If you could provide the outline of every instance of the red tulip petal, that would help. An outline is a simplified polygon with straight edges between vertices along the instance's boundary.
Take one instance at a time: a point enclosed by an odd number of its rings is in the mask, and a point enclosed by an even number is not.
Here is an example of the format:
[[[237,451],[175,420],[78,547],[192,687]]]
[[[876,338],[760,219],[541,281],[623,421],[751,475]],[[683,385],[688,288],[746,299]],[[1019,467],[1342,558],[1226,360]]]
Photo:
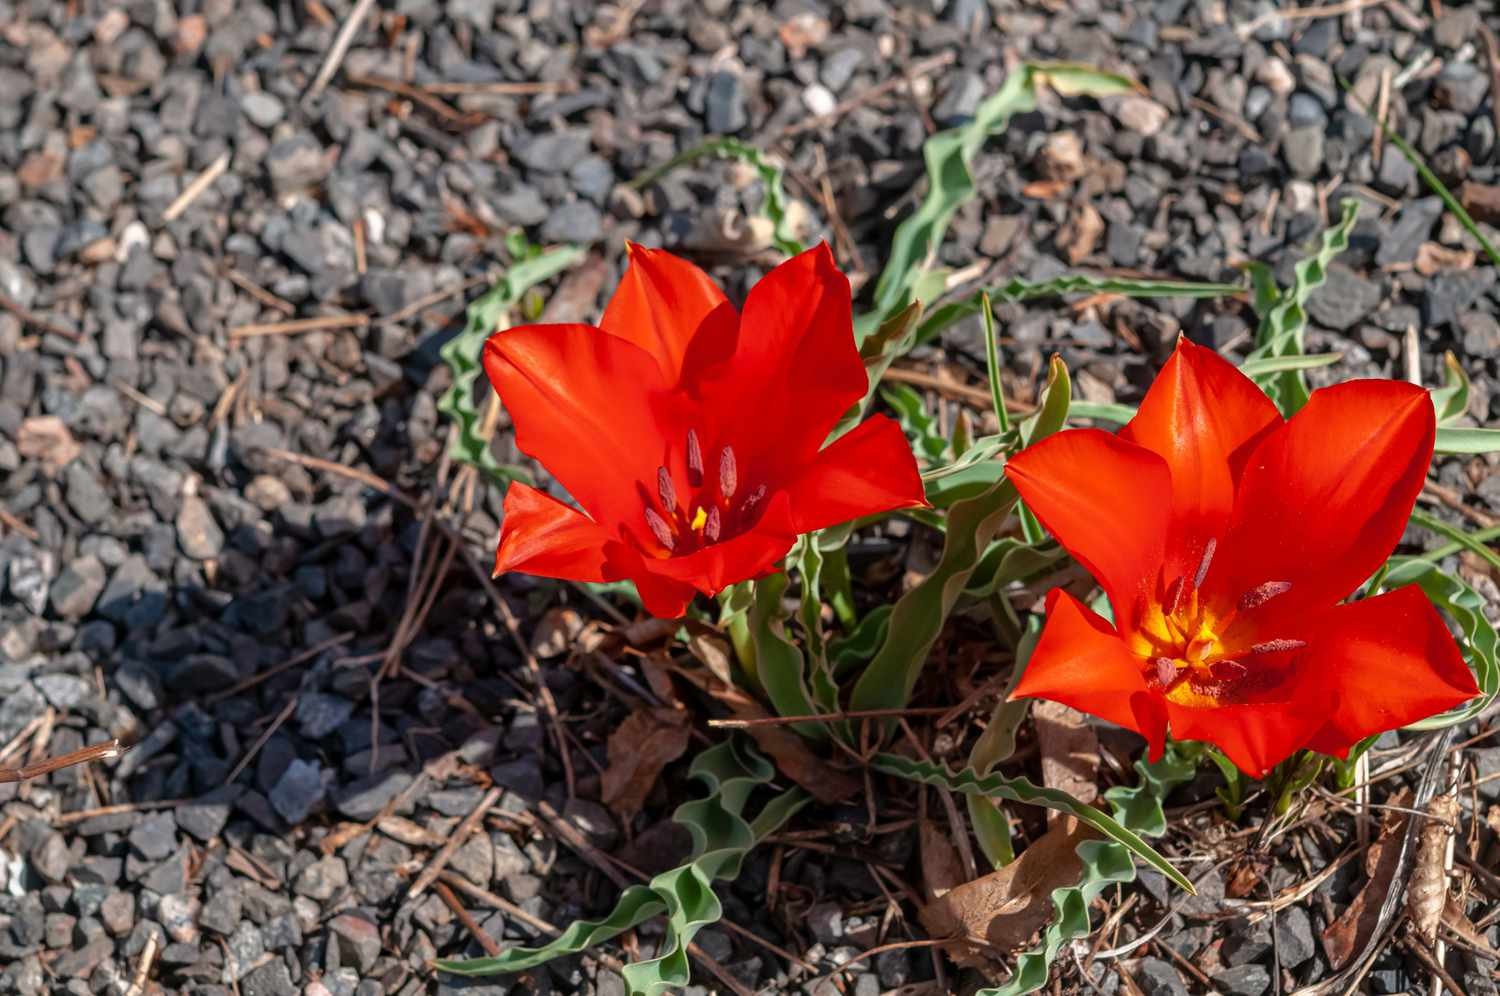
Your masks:
[[[1427,472],[1435,440],[1435,413],[1426,391],[1414,385],[1388,380],[1362,380],[1320,389],[1297,415],[1265,437],[1249,456],[1227,537],[1221,538],[1209,587],[1234,598],[1269,581],[1291,582],[1292,587],[1259,611],[1277,619],[1292,618],[1310,609],[1322,611],[1350,594],[1381,565],[1400,538]]]
[[[645,610],[653,616],[663,619],[675,619],[683,616],[696,593],[694,586],[645,571],[632,577]]]
[[[705,446],[732,444],[738,456],[742,480],[783,486],[811,461],[844,411],[863,397],[869,381],[854,341],[849,281],[837,268],[825,243],[776,266],[749,291],[741,317],[737,347],[731,360],[704,372],[693,393],[702,399],[716,425],[704,440]]]
[[[680,450],[686,435],[664,431],[652,407],[653,398],[666,387],[654,357],[632,343],[585,325],[530,325],[499,332],[487,341],[483,356],[486,371],[512,418],[518,448],[536,458],[596,522],[626,529],[646,543],[650,537],[644,522],[642,495],[655,495],[657,470],[674,444]]]
[[[1333,712],[1311,743],[1315,750],[1342,756],[1362,738],[1413,723],[1460,704],[1480,693],[1474,679],[1444,621],[1418,586],[1414,585],[1331,609],[1314,625],[1305,660],[1329,690],[1323,701],[1333,705]]]
[[[1108,595],[1122,632],[1132,631],[1144,601],[1153,596],[1158,585],[1169,521],[1172,497],[1170,473],[1165,462],[1157,454],[1097,429],[1076,429],[1058,433],[1022,451],[1008,462],[1007,473],[1032,511],[1065,548],[1100,582]]]
[[[1160,696],[1150,691],[1145,683],[1141,659],[1129,650],[1109,623],[1062,589],[1052,589],[1047,596],[1045,629],[1011,698],[1041,698],[1061,703],[1137,732],[1147,738],[1152,758],[1161,756],[1166,722]]]
[[[495,566],[495,575],[511,571],[548,577],[587,582],[606,581],[607,546],[620,542],[604,528],[577,510],[532,487],[514,482],[507,491],[504,502],[504,514]]]
[[[1234,507],[1235,485],[1251,447],[1282,420],[1274,404],[1250,379],[1212,350],[1194,344],[1183,337],[1146,394],[1137,414],[1118,436],[1159,454],[1167,463],[1172,479],[1174,524],[1170,536],[1175,572],[1184,575],[1197,568],[1208,540],[1217,538]]]
[[[879,414],[866,420],[817,454],[809,468],[788,488],[796,531],[804,533],[893,509],[926,506],[924,487],[910,446],[898,423]]]
[[[782,491],[771,498],[765,511],[752,529],[721,542],[706,545],[691,553],[662,559],[642,558],[646,570],[658,576],[690,586],[711,597],[734,583],[770,574],[796,541],[797,533],[791,522],[788,496]]]
[[[1326,702],[1295,694],[1286,702],[1230,705],[1208,708],[1186,707],[1167,700],[1166,707],[1173,739],[1202,741],[1215,745],[1242,771],[1254,778],[1262,778],[1273,767],[1307,745],[1326,716]]]
[[[656,358],[668,383],[677,381],[691,346],[695,352],[717,345],[722,360],[733,347],[738,317],[722,291],[706,273],[688,261],[663,250],[646,248],[634,243],[627,243],[628,264],[623,276],[602,317],[600,327],[611,334],[634,343]]]

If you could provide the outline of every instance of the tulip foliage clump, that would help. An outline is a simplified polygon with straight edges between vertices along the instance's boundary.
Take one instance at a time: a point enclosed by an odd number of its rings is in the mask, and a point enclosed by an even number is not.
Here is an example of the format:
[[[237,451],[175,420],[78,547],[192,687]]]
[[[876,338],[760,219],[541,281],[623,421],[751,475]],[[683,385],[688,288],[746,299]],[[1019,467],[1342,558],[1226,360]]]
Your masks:
[[[949,219],[974,188],[967,166],[981,143],[1048,87],[1067,97],[1107,98],[1130,87],[1117,77],[1073,66],[1022,66],[966,126],[929,139],[927,195],[898,231],[869,310],[858,311],[829,246],[791,246],[779,216],[775,246],[791,251],[736,304],[695,264],[665,251],[630,245],[626,269],[597,326],[524,324],[488,334],[479,360],[514,426],[516,446],[544,469],[553,487],[509,482],[494,570],[553,578],[628,598],[646,615],[680,622],[664,655],[704,664],[676,672],[729,707],[747,733],[708,728],[715,742],[691,767],[708,792],[676,812],[696,844],[690,862],[625,891],[606,918],[575,923],[545,945],[439,967],[462,975],[520,971],[666,916],[666,938],[653,956],[624,966],[632,991],[654,993],[688,982],[692,934],[723,916],[713,883],[734,877],[750,849],[818,802],[846,801],[891,778],[936,785],[966,797],[969,831],[996,870],[1029,859],[1011,840],[1007,806],[1035,804],[1064,812],[1087,830],[1065,844],[1073,877],[1049,894],[1054,910],[1033,950],[976,953],[972,936],[949,950],[963,965],[982,965],[1007,994],[1041,988],[1062,945],[1089,930],[1089,901],[1146,862],[1188,891],[1192,884],[1148,842],[1166,830],[1161,798],[1211,759],[1222,773],[1230,816],[1240,819],[1253,781],[1264,785],[1258,820],[1287,819],[1304,787],[1325,772],[1347,785],[1354,762],[1382,732],[1454,725],[1476,716],[1500,690],[1495,637],[1477,593],[1441,562],[1460,550],[1495,559],[1481,542],[1415,509],[1436,452],[1500,451],[1491,430],[1462,427],[1469,383],[1450,356],[1441,386],[1366,378],[1310,390],[1303,372],[1339,359],[1303,352],[1304,303],[1347,240],[1356,211],[1351,203],[1281,288],[1252,263],[1252,288],[1078,275],[953,297],[934,258]],[[1164,344],[1157,375],[1135,409],[1074,401],[1068,368],[1055,358],[1035,409],[1016,420],[1003,392],[1004,357],[990,302],[1081,291],[1157,297],[1251,294],[1260,321],[1249,357],[1239,363],[1184,338]],[[1109,789],[1101,809],[1006,764],[1028,707],[1039,699],[1062,704],[1140,734],[1139,784]],[[922,678],[958,616],[993,625],[998,703],[959,771],[916,751],[903,715],[920,687],[930,705],[961,708]],[[941,433],[914,390],[882,379],[894,361],[963,317],[983,321],[994,432],[978,435],[967,418]],[[903,531],[941,533],[941,551],[916,581],[856,584],[850,539],[886,535],[904,519]],[[1396,552],[1411,523],[1436,530],[1453,543],[1417,556]]]

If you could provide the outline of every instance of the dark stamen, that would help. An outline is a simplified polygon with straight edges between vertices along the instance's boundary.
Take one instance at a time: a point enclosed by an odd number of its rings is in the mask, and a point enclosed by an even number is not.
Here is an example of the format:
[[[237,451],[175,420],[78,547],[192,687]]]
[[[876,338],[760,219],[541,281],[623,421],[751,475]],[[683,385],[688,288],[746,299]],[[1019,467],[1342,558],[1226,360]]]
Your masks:
[[[764,498],[766,491],[766,486],[763,484],[757,486],[747,497],[741,506],[740,511],[742,515],[751,512],[760,501]]]
[[[1241,611],[1248,611],[1259,607],[1274,598],[1289,591],[1293,585],[1289,582],[1283,581],[1268,581],[1245,593],[1240,599],[1238,605]]]
[[[732,498],[737,488],[737,465],[733,450],[728,445],[721,450],[719,466],[719,485],[721,494],[725,499]]]
[[[1175,614],[1180,606],[1181,600],[1186,584],[1186,579],[1180,575],[1168,586],[1164,603],[1164,611],[1167,616]]]
[[[1175,661],[1166,657],[1159,657],[1154,660],[1156,681],[1163,687],[1170,686],[1177,676],[1178,670]]]
[[[695,430],[689,429],[687,436],[686,459],[689,485],[694,488],[700,487],[703,482],[703,459],[700,443]]]
[[[675,549],[675,541],[670,528],[665,519],[653,509],[647,507],[644,511],[646,523],[657,540],[669,551]]]
[[[1252,654],[1265,654],[1298,650],[1307,646],[1307,641],[1294,639],[1274,639],[1255,644],[1249,649]]]
[[[664,509],[669,514],[675,513],[677,505],[674,484],[667,467],[659,467],[657,477],[658,493]]]
[[[1201,589],[1211,565],[1216,550],[1217,542],[1216,538],[1210,538],[1206,543],[1200,564],[1195,575],[1193,584],[1195,589]]]
[[[703,535],[705,541],[711,543],[718,541],[721,531],[721,515],[718,506],[711,506],[708,512],[704,526]]]

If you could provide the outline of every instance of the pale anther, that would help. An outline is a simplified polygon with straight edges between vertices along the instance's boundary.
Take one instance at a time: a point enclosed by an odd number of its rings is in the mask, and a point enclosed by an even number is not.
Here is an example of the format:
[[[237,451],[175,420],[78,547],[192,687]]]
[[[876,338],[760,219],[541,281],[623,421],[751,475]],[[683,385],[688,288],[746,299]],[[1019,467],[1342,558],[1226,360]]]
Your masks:
[[[647,507],[644,511],[645,519],[649,528],[657,540],[670,551],[675,548],[675,541],[668,523],[653,509]]]
[[[726,499],[731,498],[737,489],[737,466],[735,456],[731,447],[726,446],[721,450],[719,466],[719,483],[721,495]]]
[[[696,488],[701,486],[703,481],[703,460],[701,446],[695,430],[689,429],[687,434],[686,459],[689,485]]]
[[[1217,546],[1217,538],[1210,538],[1206,543],[1200,564],[1194,578],[1193,585],[1195,589],[1201,589],[1210,568]]]
[[[670,514],[674,512],[677,506],[674,483],[667,468],[663,466],[658,469],[657,477],[658,495],[665,511]]]
[[[1292,584],[1288,581],[1268,581],[1243,594],[1239,601],[1238,606],[1241,611],[1248,611],[1263,605],[1272,599],[1291,590]]]

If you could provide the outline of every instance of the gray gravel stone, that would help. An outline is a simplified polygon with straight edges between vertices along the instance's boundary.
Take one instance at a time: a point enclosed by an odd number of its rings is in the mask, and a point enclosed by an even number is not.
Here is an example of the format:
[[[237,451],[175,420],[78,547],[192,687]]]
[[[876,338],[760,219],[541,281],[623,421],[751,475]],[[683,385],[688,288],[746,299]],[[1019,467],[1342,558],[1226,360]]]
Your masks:
[[[54,611],[64,619],[79,620],[91,612],[105,586],[105,568],[96,557],[90,555],[75,559],[66,566],[52,583],[50,591],[50,600]]]

